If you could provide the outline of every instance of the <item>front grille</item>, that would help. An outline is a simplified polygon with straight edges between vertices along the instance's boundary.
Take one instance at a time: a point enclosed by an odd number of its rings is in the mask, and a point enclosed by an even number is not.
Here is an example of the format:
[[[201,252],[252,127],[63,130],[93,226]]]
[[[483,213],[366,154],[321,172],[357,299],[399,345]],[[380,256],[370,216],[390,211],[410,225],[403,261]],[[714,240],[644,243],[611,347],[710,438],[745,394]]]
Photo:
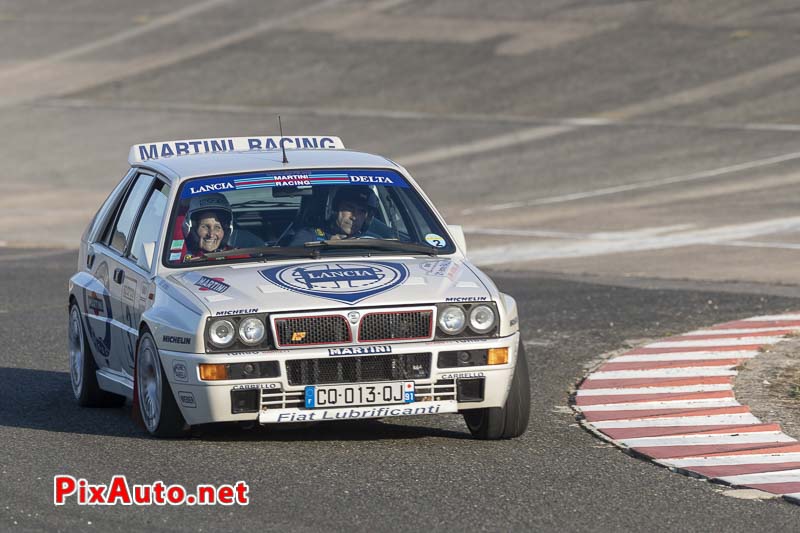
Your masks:
[[[314,359],[290,360],[286,362],[287,378],[290,385],[308,385],[321,384],[424,379],[430,376],[431,364],[431,353],[419,353],[417,354],[390,354],[370,356],[326,359]]]
[[[275,320],[277,332],[278,344],[282,346],[295,346],[338,343],[346,343],[351,342],[351,333],[349,325],[344,317],[339,315],[281,318]]]
[[[424,339],[432,337],[432,328],[433,312],[429,310],[419,311],[369,313],[363,317],[359,329],[359,341],[378,341]]]

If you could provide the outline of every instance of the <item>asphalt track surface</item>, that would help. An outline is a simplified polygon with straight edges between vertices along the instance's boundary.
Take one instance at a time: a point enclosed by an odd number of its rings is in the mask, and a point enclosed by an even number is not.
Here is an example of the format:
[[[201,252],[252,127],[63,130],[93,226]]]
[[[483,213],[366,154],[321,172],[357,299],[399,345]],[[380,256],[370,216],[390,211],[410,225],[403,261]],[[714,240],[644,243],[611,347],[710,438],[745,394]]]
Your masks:
[[[792,0],[735,0],[618,2],[435,0],[276,0],[68,1],[0,1],[0,280],[0,529],[175,530],[257,529],[602,530],[795,530],[800,510],[784,502],[725,498],[723,488],[684,477],[624,455],[580,429],[568,407],[568,392],[596,356],[637,339],[658,338],[735,318],[800,309],[800,216],[800,101],[799,10]],[[459,416],[278,430],[201,427],[188,442],[151,440],[130,421],[129,410],[81,410],[73,403],[66,370],[66,282],[75,269],[75,247],[84,226],[124,171],[128,146],[145,141],[274,133],[277,111],[288,134],[339,134],[348,147],[388,155],[411,171],[450,223],[464,224],[471,253],[519,303],[534,392],[530,431],[515,441],[486,443],[470,440]],[[250,483],[252,503],[246,507],[54,507],[51,478],[63,472],[101,484],[122,473],[133,483]]]
[[[380,422],[322,424],[306,429],[245,430],[235,426],[200,427],[189,440],[153,440],[131,422],[129,406],[122,409],[81,409],[72,401],[66,359],[66,306],[56,295],[66,294],[65,281],[75,265],[75,253],[61,253],[37,260],[33,269],[29,259],[12,260],[20,251],[8,250],[0,256],[4,270],[0,290],[5,296],[0,315],[4,345],[0,358],[0,434],[4,452],[0,488],[0,529],[173,530],[405,530],[543,530],[590,531],[607,530],[788,531],[797,526],[797,508],[782,501],[745,501],[722,496],[723,487],[687,478],[625,455],[579,428],[569,406],[569,390],[584,373],[583,366],[600,354],[642,337],[661,337],[753,313],[773,313],[797,308],[800,302],[784,297],[623,287],[553,279],[527,274],[495,274],[500,287],[519,298],[532,379],[533,399],[530,429],[521,439],[489,443],[471,440],[460,416],[385,419]],[[80,507],[71,502],[61,508],[53,505],[52,483],[55,474],[68,474],[101,484],[122,473],[132,483],[222,484],[243,480],[249,483],[251,503],[246,507]]]

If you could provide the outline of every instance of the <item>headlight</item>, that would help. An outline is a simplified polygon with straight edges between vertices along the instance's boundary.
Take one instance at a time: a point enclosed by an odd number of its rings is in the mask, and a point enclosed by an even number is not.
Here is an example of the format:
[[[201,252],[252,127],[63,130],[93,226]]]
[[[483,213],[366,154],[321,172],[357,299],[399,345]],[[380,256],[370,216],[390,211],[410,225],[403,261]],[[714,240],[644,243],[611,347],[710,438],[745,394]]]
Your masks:
[[[208,336],[211,343],[215,346],[220,348],[224,348],[231,345],[234,341],[236,337],[236,328],[230,320],[224,319],[213,321],[211,324],[208,331]]]
[[[469,326],[475,333],[484,334],[490,331],[494,326],[496,322],[496,318],[494,310],[490,307],[486,305],[479,305],[474,307],[473,307],[469,314]]]
[[[260,319],[253,317],[249,317],[240,322],[238,330],[239,336],[242,342],[247,345],[253,346],[261,343],[265,337],[266,331],[265,325]]]
[[[466,325],[466,316],[464,311],[461,307],[455,306],[450,306],[443,309],[439,316],[438,321],[439,326],[442,331],[450,335],[456,335],[462,332]]]

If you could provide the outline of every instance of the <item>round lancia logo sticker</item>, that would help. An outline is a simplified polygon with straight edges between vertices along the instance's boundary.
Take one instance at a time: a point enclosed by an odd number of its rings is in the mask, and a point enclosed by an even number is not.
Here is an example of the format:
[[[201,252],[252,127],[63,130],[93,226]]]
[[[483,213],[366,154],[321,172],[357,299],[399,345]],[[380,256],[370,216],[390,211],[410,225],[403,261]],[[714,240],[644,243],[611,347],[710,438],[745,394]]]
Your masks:
[[[355,304],[365,299],[390,290],[404,282],[408,276],[408,271],[405,265],[399,263],[383,262],[332,262],[330,263],[308,263],[300,266],[278,267],[261,270],[260,274],[270,282],[282,288],[300,293],[350,304]]]

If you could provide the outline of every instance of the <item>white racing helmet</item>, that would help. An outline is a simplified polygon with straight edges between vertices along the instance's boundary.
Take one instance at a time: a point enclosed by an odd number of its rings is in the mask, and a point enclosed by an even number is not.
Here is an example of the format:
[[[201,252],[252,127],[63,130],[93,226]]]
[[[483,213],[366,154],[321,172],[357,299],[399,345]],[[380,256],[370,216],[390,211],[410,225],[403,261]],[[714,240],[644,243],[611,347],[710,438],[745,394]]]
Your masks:
[[[233,232],[233,216],[230,204],[225,196],[220,193],[211,193],[191,198],[182,226],[184,236],[191,245],[196,248],[200,245],[196,240],[195,234],[190,230],[199,223],[199,215],[209,212],[213,213],[220,221],[225,231],[220,247],[222,248],[226,246]]]

